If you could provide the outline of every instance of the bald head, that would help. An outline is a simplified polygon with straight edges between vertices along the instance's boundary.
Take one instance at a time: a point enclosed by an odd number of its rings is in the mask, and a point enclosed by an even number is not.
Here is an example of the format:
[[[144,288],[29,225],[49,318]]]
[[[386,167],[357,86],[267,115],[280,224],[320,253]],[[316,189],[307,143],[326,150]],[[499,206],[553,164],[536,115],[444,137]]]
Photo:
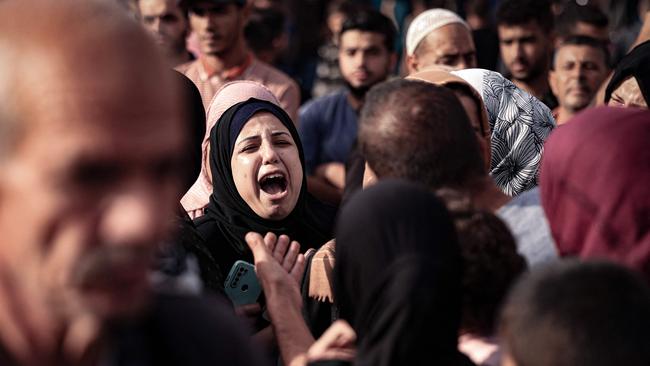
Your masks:
[[[445,187],[460,188],[478,178],[483,178],[486,174],[478,144],[468,118],[459,101],[451,90],[420,81],[410,80],[395,80],[375,86],[367,95],[361,114],[359,129],[359,143],[369,166],[380,179],[388,177],[401,178],[422,183],[433,189]]]
[[[162,115],[173,115],[175,106],[172,102],[174,91],[155,47],[137,23],[121,8],[112,1],[86,0],[66,0],[48,1],[26,0],[8,0],[0,2],[0,101],[1,107],[0,124],[2,154],[15,145],[27,127],[38,121],[46,121],[45,114],[53,118],[63,104],[73,109],[77,105],[93,105],[94,113],[101,114],[109,109],[126,118],[116,119],[114,123],[128,123],[129,117],[149,109],[159,109]]]

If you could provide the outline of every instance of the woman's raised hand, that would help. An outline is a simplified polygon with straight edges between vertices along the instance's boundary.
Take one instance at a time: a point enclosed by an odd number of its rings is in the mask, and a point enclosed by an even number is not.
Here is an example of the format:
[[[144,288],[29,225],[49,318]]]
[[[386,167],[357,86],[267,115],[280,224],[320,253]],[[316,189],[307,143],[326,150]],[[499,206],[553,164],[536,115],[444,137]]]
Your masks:
[[[268,232],[264,238],[264,243],[272,254],[275,259],[297,283],[300,287],[305,268],[305,259],[303,254],[300,254],[300,244],[296,241],[290,241],[290,238],[286,235],[281,235],[278,238],[273,232]]]
[[[254,256],[255,267],[257,276],[263,288],[267,299],[267,304],[277,297],[285,299],[290,299],[292,304],[300,309],[302,305],[302,300],[299,287],[305,270],[305,260],[304,255],[299,253],[300,247],[296,241],[290,242],[289,236],[283,235],[279,237],[272,233],[268,233],[264,238],[258,233],[250,232],[246,235],[245,239]]]

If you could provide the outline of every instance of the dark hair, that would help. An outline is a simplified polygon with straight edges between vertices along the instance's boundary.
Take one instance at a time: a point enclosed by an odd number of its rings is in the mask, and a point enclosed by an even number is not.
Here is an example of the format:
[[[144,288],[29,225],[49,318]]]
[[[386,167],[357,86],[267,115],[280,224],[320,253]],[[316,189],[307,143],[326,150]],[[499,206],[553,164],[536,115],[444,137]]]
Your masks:
[[[274,46],[273,42],[283,34],[285,23],[285,16],[283,12],[274,8],[253,8],[247,23],[244,29],[244,34],[247,44],[254,53],[267,50],[272,50]]]
[[[574,2],[570,2],[565,5],[563,10],[556,18],[556,22],[555,26],[556,34],[567,35],[572,34],[574,28],[579,22],[586,23],[598,28],[604,28],[608,26],[609,22],[608,17],[602,12],[598,6],[591,4],[580,6]]]
[[[464,6],[466,15],[475,15],[487,20],[490,15],[490,4],[488,0],[467,0]]]
[[[187,174],[184,178],[183,183],[183,191],[187,190],[194,184],[200,173],[202,162],[202,144],[205,137],[206,129],[206,118],[205,111],[199,91],[194,83],[188,78],[180,72],[173,70],[171,73],[179,92],[179,101],[182,105],[182,116],[186,131],[188,131],[190,135],[186,151],[185,166]]]
[[[509,296],[502,312],[499,327],[502,338],[508,351],[517,365],[546,366],[573,366],[577,365],[604,366],[623,364],[627,366],[640,366],[650,364],[650,339],[647,332],[650,327],[650,290],[638,275],[618,265],[602,262],[577,262],[569,261],[558,263],[532,272],[517,283]]]
[[[464,83],[456,82],[449,82],[444,85],[444,87],[448,88],[457,93],[456,95],[460,94],[471,99],[476,107],[476,110],[479,115],[479,120],[481,119],[480,115],[481,115],[483,107],[483,102],[470,85]],[[491,136],[490,135],[489,127],[484,125],[481,121],[479,124],[479,130],[475,132],[480,134],[481,137]]]
[[[496,15],[497,25],[513,26],[522,25],[534,20],[544,32],[550,32],[553,28],[553,16],[551,11],[550,2],[547,0],[503,0],[499,6]]]
[[[347,31],[354,30],[377,33],[384,35],[384,45],[388,51],[392,52],[395,48],[396,30],[395,26],[390,19],[378,11],[371,9],[367,9],[363,8],[348,15],[342,25],[339,38]]]
[[[500,307],[514,281],[526,270],[527,264],[525,260],[517,251],[515,240],[505,223],[491,212],[474,209],[471,204],[469,198],[456,191],[444,189],[436,192],[446,203],[454,221],[458,236],[463,262],[463,278],[462,282],[463,294],[461,332],[474,334],[487,337],[494,333]]]
[[[190,11],[193,5],[197,2],[202,1],[200,0],[180,0],[178,4],[181,8],[188,12]],[[213,2],[216,4],[223,5],[230,3],[234,3],[237,7],[241,9],[242,8],[246,5],[246,0],[232,0],[228,1],[227,0],[223,1],[217,1]]]
[[[466,113],[452,90],[421,81],[397,79],[376,85],[367,93],[365,102],[361,112],[359,126],[359,145],[366,160],[378,177],[395,177],[422,183],[433,189],[445,187],[459,188],[487,174],[485,170],[478,143]]]
[[[336,0],[329,3],[326,8],[326,13],[328,16],[337,13],[342,13],[347,17],[348,15],[361,10],[370,8],[365,4],[361,4],[356,2],[352,0]]]
[[[572,45],[583,46],[587,46],[598,49],[602,53],[605,66],[610,67],[610,54],[608,49],[605,43],[599,40],[592,37],[580,35],[572,35],[562,40],[562,42],[555,48],[554,53],[553,61],[551,65],[551,69],[555,69],[555,56],[562,47]]]

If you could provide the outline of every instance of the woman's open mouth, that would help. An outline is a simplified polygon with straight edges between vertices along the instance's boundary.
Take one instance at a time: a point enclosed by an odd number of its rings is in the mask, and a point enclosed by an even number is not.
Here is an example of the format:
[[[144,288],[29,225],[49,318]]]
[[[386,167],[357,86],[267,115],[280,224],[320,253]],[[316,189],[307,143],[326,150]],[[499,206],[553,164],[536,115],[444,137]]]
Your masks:
[[[263,192],[270,196],[269,199],[278,199],[282,198],[286,195],[287,191],[288,182],[284,174],[280,172],[276,173],[267,174],[260,179],[259,182],[260,187]]]

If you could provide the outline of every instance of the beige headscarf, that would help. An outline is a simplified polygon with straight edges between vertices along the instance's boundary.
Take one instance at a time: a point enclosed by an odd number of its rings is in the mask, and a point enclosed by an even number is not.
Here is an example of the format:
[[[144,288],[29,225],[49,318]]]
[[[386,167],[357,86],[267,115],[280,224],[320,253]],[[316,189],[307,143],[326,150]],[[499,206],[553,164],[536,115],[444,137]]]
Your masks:
[[[180,201],[192,220],[203,215],[203,211],[209,202],[210,195],[212,194],[212,179],[209,169],[209,161],[210,145],[209,138],[211,130],[224,112],[232,106],[238,103],[254,98],[271,102],[279,106],[279,102],[272,92],[262,84],[253,81],[243,80],[228,83],[219,89],[212,100],[208,108],[206,121],[207,125],[206,132],[202,145],[202,161],[201,172],[197,180]]]
[[[436,68],[432,69],[429,69],[412,74],[406,77],[408,79],[419,80],[432,83],[439,86],[462,85],[471,92],[472,98],[478,106],[480,122],[483,131],[483,135],[479,141],[482,152],[487,157],[486,166],[487,171],[489,171],[491,166],[490,157],[491,156],[490,141],[491,131],[487,111],[482,99],[480,95],[468,82],[461,78],[446,71]]]

